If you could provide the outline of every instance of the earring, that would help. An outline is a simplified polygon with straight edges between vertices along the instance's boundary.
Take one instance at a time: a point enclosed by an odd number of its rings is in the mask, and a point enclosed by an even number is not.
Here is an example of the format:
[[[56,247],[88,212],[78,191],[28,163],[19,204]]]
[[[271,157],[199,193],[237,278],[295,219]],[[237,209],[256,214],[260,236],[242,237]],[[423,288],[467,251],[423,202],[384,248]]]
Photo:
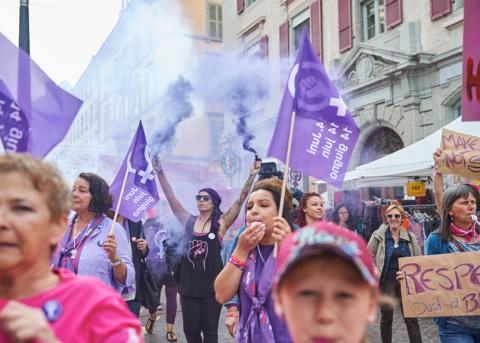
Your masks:
[[[367,319],[369,323],[373,323],[375,320],[375,314],[370,314],[367,318]]]

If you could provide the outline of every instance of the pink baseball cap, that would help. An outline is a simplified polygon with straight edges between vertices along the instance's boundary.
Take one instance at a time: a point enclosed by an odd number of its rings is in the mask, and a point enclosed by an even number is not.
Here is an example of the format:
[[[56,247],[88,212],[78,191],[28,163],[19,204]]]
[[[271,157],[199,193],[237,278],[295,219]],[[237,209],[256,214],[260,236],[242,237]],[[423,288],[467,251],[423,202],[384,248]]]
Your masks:
[[[374,265],[372,256],[363,238],[355,233],[330,222],[319,222],[303,228],[286,237],[281,243],[277,259],[275,278],[275,284],[279,281],[286,272],[299,262],[308,257],[321,255],[325,253],[334,253],[352,262],[358,269],[365,280],[373,287],[378,287],[378,280],[374,272]]]

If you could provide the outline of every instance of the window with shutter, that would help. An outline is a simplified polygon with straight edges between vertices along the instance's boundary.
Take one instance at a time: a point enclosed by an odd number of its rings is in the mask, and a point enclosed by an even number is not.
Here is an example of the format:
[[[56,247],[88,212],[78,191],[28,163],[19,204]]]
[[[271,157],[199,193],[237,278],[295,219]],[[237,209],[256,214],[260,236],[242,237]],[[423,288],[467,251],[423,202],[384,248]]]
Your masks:
[[[322,33],[322,0],[317,0],[312,3],[310,16],[311,22],[311,36],[313,47],[317,53],[321,60],[322,58],[322,38],[323,40]]]
[[[288,21],[286,21],[286,22],[279,26],[279,38],[280,56],[281,58],[285,58],[289,56],[289,30]]]
[[[403,17],[402,0],[386,0],[386,24],[387,28],[392,28],[397,25],[401,23],[402,23]]]
[[[363,28],[364,40],[370,39],[384,32],[385,28],[384,15],[384,0],[366,0],[361,3],[361,7],[363,22]]]
[[[351,5],[350,0],[338,0],[339,25],[339,48],[340,52],[344,52],[352,47],[352,36]]]
[[[451,0],[430,0],[431,10],[431,20],[433,21],[438,19],[450,13],[452,9],[451,2]]]

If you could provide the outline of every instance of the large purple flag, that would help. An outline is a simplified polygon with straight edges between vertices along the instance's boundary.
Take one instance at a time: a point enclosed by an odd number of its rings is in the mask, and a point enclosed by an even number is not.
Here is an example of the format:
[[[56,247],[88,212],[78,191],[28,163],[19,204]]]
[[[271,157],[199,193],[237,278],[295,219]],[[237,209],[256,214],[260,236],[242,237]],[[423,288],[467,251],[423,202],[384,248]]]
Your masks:
[[[292,142],[290,162],[290,167],[303,173],[325,181],[337,187],[341,187],[347,170],[348,163],[360,132],[339,93],[330,79],[312,47],[305,30],[295,62],[290,74],[279,111],[276,127],[269,147],[268,156],[274,157],[285,162],[286,157],[292,110],[296,112]]]
[[[159,196],[153,166],[149,155],[147,142],[143,127],[141,120],[126,157],[114,181],[110,187],[114,202],[112,208],[116,209],[126,171],[128,174],[126,184],[120,206],[119,214],[133,221],[140,221],[145,215],[146,211],[155,205],[159,200]]]
[[[29,152],[36,157],[44,157],[63,139],[81,106],[83,102],[65,91],[54,83],[30,58],[23,50],[19,49],[0,33],[0,138],[6,152]]]

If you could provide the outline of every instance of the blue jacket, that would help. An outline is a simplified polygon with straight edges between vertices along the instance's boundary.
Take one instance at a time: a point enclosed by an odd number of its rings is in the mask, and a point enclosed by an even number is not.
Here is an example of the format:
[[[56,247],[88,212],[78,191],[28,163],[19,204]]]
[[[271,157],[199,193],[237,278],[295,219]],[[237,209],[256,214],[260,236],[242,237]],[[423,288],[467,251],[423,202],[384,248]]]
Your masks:
[[[425,247],[424,249],[425,255],[445,254],[450,252],[448,243],[441,240],[440,232],[438,230],[431,233],[428,237],[425,243]],[[439,328],[443,328],[445,325],[448,317],[435,317],[434,320]]]

